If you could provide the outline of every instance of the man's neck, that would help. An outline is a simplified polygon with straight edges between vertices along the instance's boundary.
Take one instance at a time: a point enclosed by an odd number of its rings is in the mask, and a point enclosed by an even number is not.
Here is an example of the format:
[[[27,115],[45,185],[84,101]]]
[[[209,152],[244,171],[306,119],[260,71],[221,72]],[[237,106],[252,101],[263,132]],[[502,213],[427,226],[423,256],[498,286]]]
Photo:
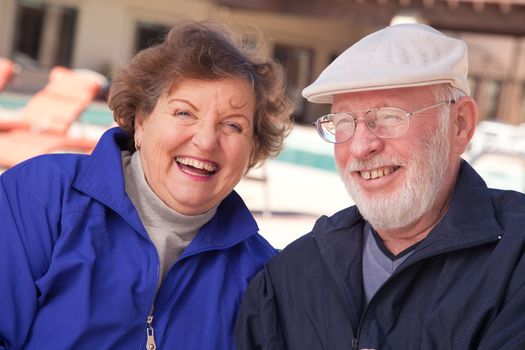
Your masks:
[[[385,246],[393,255],[397,255],[427,237],[429,233],[435,225],[435,224],[422,231],[420,230],[412,230],[399,232],[399,230],[377,230],[378,234],[381,238]]]

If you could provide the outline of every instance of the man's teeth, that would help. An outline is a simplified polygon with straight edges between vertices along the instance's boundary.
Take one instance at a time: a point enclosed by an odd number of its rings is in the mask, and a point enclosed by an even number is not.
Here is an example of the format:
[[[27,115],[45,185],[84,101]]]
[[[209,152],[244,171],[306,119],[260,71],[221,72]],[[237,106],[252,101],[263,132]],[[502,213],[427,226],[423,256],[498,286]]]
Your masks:
[[[388,167],[380,168],[369,171],[360,171],[360,174],[362,178],[367,180],[370,179],[375,179],[380,178],[389,174],[396,170],[399,167],[395,167],[392,166]]]
[[[189,158],[177,157],[176,160],[178,163],[189,166],[199,169],[203,169],[207,171],[212,172],[216,170],[216,165],[212,163],[200,161],[192,158]]]

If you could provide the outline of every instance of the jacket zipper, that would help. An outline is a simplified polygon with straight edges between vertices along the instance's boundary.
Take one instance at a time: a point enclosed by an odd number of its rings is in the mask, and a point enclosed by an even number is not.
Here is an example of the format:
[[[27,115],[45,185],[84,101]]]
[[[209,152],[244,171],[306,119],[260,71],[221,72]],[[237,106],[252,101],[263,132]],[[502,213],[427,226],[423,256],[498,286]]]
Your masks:
[[[157,294],[157,287],[155,287],[152,300],[153,302],[151,309],[147,317],[146,326],[146,333],[147,337],[146,342],[146,350],[157,350],[154,334],[154,329],[152,325],[153,317],[153,313],[155,306],[154,302]],[[112,206],[105,201],[100,200],[99,198],[88,191],[79,186],[73,185],[74,188],[83,192],[93,198],[99,201],[107,207],[116,213],[126,222],[132,227],[142,236],[148,239],[153,246],[154,245],[148,235],[144,236],[128,219]],[[160,274],[160,263],[158,253],[156,253],[158,265],[157,264],[156,273],[155,286]]]
[[[409,266],[411,266],[431,258],[435,257],[435,255],[431,256],[423,257],[411,262],[406,265],[401,264],[401,266],[396,269],[391,276],[387,278],[384,282],[378,289],[366,305],[364,310],[361,315],[357,329],[356,336],[352,340],[352,350],[358,350],[363,326],[365,321],[367,317],[368,310],[370,309],[370,305],[377,299],[377,296],[381,290],[385,288],[385,287],[392,279],[396,277],[404,270]]]
[[[146,343],[145,348],[148,350],[156,350],[157,348],[155,340],[154,329],[152,324],[153,320],[153,316],[155,308],[155,301],[158,291],[156,286],[155,288],[152,300],[153,302],[152,304],[146,320]],[[160,274],[160,263],[156,270],[156,278],[155,280],[156,284]]]
[[[146,349],[149,350],[156,350],[156,346],[154,334],[154,329],[152,325],[153,317],[152,313],[147,318],[147,326],[146,330],[147,336]]]
[[[158,291],[155,289],[153,296],[153,304],[149,313],[147,317],[146,324],[146,350],[157,350],[155,339],[154,332],[153,324],[152,326],[153,318],[154,302]],[[142,236],[148,239],[152,245],[154,245],[148,235],[143,235],[138,228],[116,209],[105,201],[94,195],[80,186],[74,184],[73,187],[89,196],[94,199],[100,202],[108,208],[109,208],[116,213]],[[217,247],[209,247],[202,249],[202,248],[187,255],[182,255],[178,258],[176,262],[182,259],[208,251],[217,249]],[[157,266],[156,275],[156,284],[160,274],[160,262],[157,252],[157,260],[159,263]],[[259,232],[256,230],[249,235]],[[247,237],[243,237],[242,241],[243,240]]]
[[[395,277],[397,276],[408,267],[429,259],[431,259],[441,254],[448,252],[449,251],[443,251],[438,254],[428,256],[424,256],[417,259],[405,265],[401,265],[402,267],[395,270],[393,274],[383,283],[372,297],[369,303],[365,307],[360,319],[357,330],[356,337],[352,339],[352,350],[357,350],[359,346],[359,340],[361,336],[362,328],[367,314],[370,307],[369,307],[375,299],[380,290],[384,289],[387,284]],[[475,245],[480,245],[495,242],[494,238],[490,238]],[[501,239],[501,235],[499,235],[497,239]]]

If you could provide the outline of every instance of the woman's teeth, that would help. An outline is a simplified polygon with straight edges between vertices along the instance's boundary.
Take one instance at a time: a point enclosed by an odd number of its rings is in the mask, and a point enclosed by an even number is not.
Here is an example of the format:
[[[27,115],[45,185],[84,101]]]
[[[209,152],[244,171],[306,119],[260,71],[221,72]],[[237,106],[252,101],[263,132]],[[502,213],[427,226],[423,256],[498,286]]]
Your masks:
[[[380,178],[389,174],[395,171],[400,167],[396,166],[388,166],[390,167],[385,167],[376,169],[369,171],[360,171],[360,174],[362,178],[367,180],[370,179],[375,179]]]
[[[217,167],[214,163],[201,161],[191,158],[180,157],[176,157],[176,161],[181,164],[184,165],[193,167],[193,168],[205,170],[209,172],[214,172],[217,168]]]

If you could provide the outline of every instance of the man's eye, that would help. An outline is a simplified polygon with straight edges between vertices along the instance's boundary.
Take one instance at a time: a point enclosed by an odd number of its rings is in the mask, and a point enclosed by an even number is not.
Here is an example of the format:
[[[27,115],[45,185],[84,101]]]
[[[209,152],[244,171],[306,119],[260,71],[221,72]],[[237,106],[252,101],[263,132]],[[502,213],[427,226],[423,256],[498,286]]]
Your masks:
[[[399,120],[403,118],[398,114],[384,114],[386,115],[382,115],[382,119],[387,120]]]
[[[404,115],[402,114],[390,111],[379,111],[375,113],[375,118],[378,122],[381,121],[397,121],[402,120],[404,119]]]

